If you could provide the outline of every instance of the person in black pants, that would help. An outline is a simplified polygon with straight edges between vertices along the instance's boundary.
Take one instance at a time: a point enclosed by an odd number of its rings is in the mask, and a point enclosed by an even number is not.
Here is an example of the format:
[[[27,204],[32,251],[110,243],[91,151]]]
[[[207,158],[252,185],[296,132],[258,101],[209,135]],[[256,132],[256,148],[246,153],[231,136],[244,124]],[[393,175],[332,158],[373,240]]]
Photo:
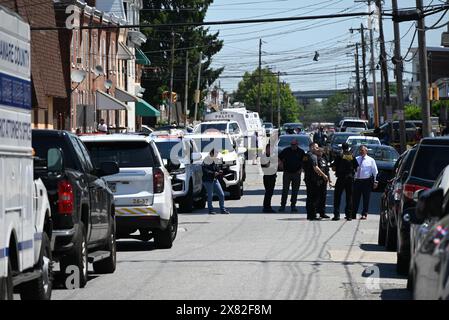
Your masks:
[[[329,173],[329,168],[327,159],[324,154],[323,148],[317,148],[317,154],[318,166],[321,171],[326,175],[327,179],[322,178],[324,177],[319,176],[317,180],[318,191],[317,208],[317,212],[322,220],[331,218],[325,214],[326,210],[327,186],[328,182],[330,185],[332,182]]]
[[[271,200],[274,192],[276,181],[277,176],[276,174],[277,170],[277,166],[276,157],[271,157],[271,145],[267,144],[265,152],[261,158],[261,165],[263,173],[264,173],[263,180],[265,191],[263,206],[263,213],[275,213],[271,205]]]
[[[358,164],[355,158],[349,150],[349,145],[346,143],[342,143],[342,153],[336,156],[335,160],[332,164],[332,168],[335,173],[337,178],[335,186],[334,201],[334,216],[332,220],[336,221],[340,220],[340,209],[341,197],[344,190],[346,197],[345,217],[348,221],[352,220],[353,190],[353,182],[355,171],[358,166]]]

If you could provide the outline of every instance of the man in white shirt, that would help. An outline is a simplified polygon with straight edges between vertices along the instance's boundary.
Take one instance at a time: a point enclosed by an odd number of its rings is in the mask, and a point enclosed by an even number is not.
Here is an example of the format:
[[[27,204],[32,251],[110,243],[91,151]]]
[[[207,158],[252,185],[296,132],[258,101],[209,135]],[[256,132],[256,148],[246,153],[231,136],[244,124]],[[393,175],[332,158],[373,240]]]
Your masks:
[[[100,132],[107,133],[108,129],[107,124],[106,126],[105,121],[104,119],[100,119],[100,123],[98,125],[98,131]]]
[[[359,155],[356,159],[359,165],[355,175],[353,193],[354,200],[353,207],[353,219],[355,219],[359,206],[361,197],[363,196],[363,210],[361,216],[361,220],[365,220],[367,217],[369,206],[370,195],[373,188],[377,188],[378,183],[376,179],[378,172],[377,166],[375,161],[372,157],[368,156],[368,150],[366,146],[362,145],[359,149],[360,157]]]

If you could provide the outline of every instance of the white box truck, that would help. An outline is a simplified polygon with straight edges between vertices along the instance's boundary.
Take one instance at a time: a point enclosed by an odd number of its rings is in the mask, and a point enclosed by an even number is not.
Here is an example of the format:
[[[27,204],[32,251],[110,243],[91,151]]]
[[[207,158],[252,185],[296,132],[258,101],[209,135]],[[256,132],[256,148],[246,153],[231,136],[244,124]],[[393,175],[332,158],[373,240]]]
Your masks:
[[[49,240],[51,214],[46,189],[41,180],[34,180],[33,165],[33,152],[31,142],[31,87],[30,64],[30,27],[18,15],[0,6],[0,300],[13,299],[13,293],[20,293],[21,299],[49,299],[51,295],[52,283],[52,271],[51,250]]]

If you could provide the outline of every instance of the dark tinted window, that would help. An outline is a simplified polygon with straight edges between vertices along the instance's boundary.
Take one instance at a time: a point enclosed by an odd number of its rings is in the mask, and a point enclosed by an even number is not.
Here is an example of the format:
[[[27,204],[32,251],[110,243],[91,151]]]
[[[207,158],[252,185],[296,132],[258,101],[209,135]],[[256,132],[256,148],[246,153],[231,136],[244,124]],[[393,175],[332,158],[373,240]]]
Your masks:
[[[366,124],[364,122],[352,121],[344,121],[342,127],[361,128],[367,128]]]
[[[415,159],[412,170],[412,175],[421,179],[430,180],[435,180],[441,172],[449,163],[449,146],[420,146]]]
[[[310,140],[308,136],[307,135],[299,136],[292,136],[286,135],[288,136],[281,136],[279,142],[279,147],[286,147],[290,146],[292,140],[295,139],[298,141],[298,144],[301,149],[308,150],[310,142]]]
[[[395,162],[396,162],[399,157],[399,153],[394,149],[387,148],[383,148],[369,147],[368,150],[368,155],[378,161]]]
[[[113,161],[118,163],[119,167],[125,168],[144,167],[155,167],[155,158],[152,150],[149,144],[145,142],[132,141],[120,142],[101,142],[91,143],[85,142],[86,147],[88,148],[92,159],[97,169],[102,162]]]
[[[184,157],[183,146],[182,142],[168,141],[163,141],[161,142],[155,142],[156,145],[160,153],[162,159],[170,159],[174,160],[176,158],[182,158]]]
[[[332,140],[332,144],[342,144],[346,141],[348,137],[353,135],[354,134],[349,134],[347,135],[334,135]]]
[[[194,139],[194,140],[196,144],[202,152],[209,152],[213,149],[217,150],[217,151],[221,152],[224,150],[228,150],[226,151],[231,152],[235,151],[233,141],[227,138],[213,138],[209,139],[205,138],[200,138],[202,139]]]
[[[64,138],[60,136],[37,136],[33,134],[32,145],[35,151],[35,159],[37,163],[39,163],[38,167],[46,166],[47,160],[47,153],[49,149],[53,148],[57,148],[62,150],[64,155],[64,166],[67,168],[79,170],[80,169],[79,165],[71,155],[71,148]]]
[[[226,133],[227,125],[226,123],[220,124],[209,124],[205,123],[207,124],[201,124],[201,133],[205,133],[207,131],[218,131],[222,133]]]

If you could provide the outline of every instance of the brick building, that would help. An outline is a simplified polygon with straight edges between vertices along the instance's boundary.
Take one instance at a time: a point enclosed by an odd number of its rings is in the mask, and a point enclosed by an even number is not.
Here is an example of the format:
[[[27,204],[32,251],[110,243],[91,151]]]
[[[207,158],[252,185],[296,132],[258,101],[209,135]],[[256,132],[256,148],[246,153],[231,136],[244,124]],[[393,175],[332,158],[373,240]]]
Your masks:
[[[32,122],[34,128],[52,128],[56,126],[54,116],[55,100],[68,97],[65,89],[61,57],[58,35],[57,31],[31,31],[31,67],[32,89]],[[53,0],[5,0],[0,3],[6,7],[16,12],[32,27],[38,27],[42,26],[51,27],[56,27],[55,14]]]

